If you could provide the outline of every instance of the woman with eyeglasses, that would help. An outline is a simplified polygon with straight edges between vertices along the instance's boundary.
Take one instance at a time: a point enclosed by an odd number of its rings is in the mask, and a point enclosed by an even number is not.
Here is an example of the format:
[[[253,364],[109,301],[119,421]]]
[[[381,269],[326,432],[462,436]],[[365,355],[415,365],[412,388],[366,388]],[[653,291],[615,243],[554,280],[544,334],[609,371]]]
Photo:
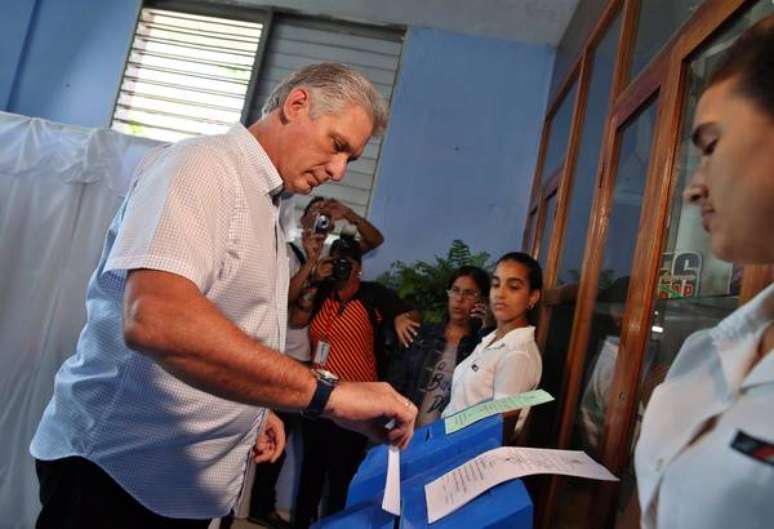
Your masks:
[[[537,314],[537,306],[542,294],[542,272],[539,264],[529,255],[519,252],[513,252],[504,255],[499,259],[491,281],[490,306],[497,324],[496,330],[483,338],[472,354],[459,364],[454,371],[450,402],[441,415],[446,417],[481,402],[504,397],[535,389],[539,384],[542,372],[542,359],[534,337]],[[528,413],[524,412],[519,415],[515,428],[518,433]]]
[[[478,343],[481,323],[486,314],[486,305],[482,301],[490,286],[489,276],[484,270],[473,266],[465,266],[458,269],[450,279],[447,292],[448,296],[447,313],[440,324],[426,324],[421,326],[413,340],[402,349],[392,354],[387,380],[399,392],[414,402],[418,409],[417,426],[437,420],[449,401],[452,377],[455,367],[470,354]]]

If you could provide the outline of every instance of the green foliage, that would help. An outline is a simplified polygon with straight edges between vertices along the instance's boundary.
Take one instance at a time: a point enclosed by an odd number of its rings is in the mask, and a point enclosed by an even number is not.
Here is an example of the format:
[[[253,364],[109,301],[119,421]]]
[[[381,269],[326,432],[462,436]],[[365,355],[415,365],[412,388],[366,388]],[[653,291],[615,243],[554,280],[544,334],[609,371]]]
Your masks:
[[[467,244],[460,240],[454,240],[445,258],[436,256],[433,264],[423,261],[418,261],[411,265],[398,261],[392,263],[389,270],[378,277],[377,281],[394,290],[406,301],[419,309],[422,313],[425,322],[434,323],[441,321],[446,311],[447,301],[446,290],[448,286],[448,282],[455,270],[466,265],[477,266],[489,271],[493,270],[493,264],[486,264],[490,256],[485,252],[472,254]]]

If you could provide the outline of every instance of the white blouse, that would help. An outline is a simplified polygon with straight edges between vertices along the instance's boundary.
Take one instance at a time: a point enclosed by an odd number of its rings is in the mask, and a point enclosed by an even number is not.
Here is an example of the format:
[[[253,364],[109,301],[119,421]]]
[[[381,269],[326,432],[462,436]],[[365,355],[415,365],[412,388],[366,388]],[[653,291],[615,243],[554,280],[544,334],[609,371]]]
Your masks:
[[[656,388],[647,406],[635,455],[635,463],[643,529],[673,529],[682,528],[725,529],[730,528],[761,529],[774,527],[774,352],[769,352],[750,370],[756,355],[762,334],[774,319],[774,284],[711,329],[696,332],[686,340],[664,382]]]
[[[452,382],[451,400],[441,416],[446,417],[481,402],[504,397],[535,389],[539,384],[542,372],[542,359],[534,337],[535,327],[528,326],[512,330],[499,340],[495,340],[495,332],[486,336],[469,357],[460,363],[455,369]],[[520,414],[516,428],[518,431],[528,415],[526,410]]]

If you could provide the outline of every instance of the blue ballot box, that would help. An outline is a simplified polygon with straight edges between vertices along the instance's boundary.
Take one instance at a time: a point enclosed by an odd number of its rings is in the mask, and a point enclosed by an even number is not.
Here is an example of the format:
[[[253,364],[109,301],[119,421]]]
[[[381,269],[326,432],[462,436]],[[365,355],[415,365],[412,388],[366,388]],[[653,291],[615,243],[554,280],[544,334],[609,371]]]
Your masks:
[[[368,504],[348,509],[344,511],[320,520],[312,526],[312,529],[394,529],[396,517],[381,509],[380,505],[372,504]]]
[[[463,462],[491,449],[501,446],[503,422],[499,414],[482,420],[454,433],[446,434],[443,419],[436,421],[417,430],[407,448],[400,452],[400,476],[402,482],[435,467],[442,462],[463,457]],[[371,449],[360,466],[350,485],[347,500],[347,508],[368,502],[381,504],[387,471],[388,449],[386,445],[381,445]]]
[[[502,483],[490,489],[452,513],[429,525],[427,519],[427,506],[424,488],[425,484],[452,469],[448,468],[441,472],[430,472],[402,484],[402,510],[399,529],[408,529],[532,529],[533,519],[533,505],[522,480],[513,480]],[[457,460],[453,468],[465,462],[465,460]]]

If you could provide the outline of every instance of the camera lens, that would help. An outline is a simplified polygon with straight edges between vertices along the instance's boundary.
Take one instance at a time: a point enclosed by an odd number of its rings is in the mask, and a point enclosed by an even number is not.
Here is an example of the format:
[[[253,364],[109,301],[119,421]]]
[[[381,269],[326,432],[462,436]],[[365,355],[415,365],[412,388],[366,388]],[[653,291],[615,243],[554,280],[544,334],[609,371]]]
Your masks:
[[[343,281],[349,279],[352,270],[352,266],[348,259],[344,257],[339,257],[333,260],[333,266],[332,275],[335,280],[339,281]]]

